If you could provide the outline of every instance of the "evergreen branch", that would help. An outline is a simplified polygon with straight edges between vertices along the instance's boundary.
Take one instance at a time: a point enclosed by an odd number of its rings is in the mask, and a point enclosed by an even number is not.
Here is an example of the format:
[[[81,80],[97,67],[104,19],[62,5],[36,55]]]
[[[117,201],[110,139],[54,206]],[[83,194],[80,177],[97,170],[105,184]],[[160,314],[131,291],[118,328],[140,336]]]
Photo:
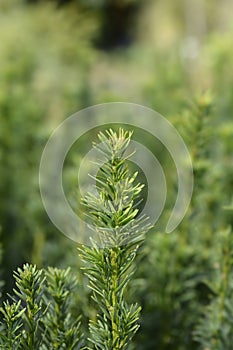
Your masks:
[[[138,210],[135,204],[144,185],[134,183],[138,173],[130,174],[125,160],[125,152],[129,144],[132,133],[119,128],[119,134],[110,129],[105,134],[101,132],[99,136],[100,144],[94,144],[107,161],[101,166],[98,176],[95,178],[99,193],[95,195],[89,192],[82,200],[84,206],[91,225],[95,229],[97,236],[93,243],[92,247],[83,246],[79,248],[81,260],[87,265],[83,268],[89,280],[89,287],[92,291],[92,298],[98,306],[99,312],[95,321],[90,320],[90,341],[96,350],[127,350],[131,340],[139,327],[138,322],[140,307],[136,305],[128,305],[124,298],[124,291],[131,279],[133,274],[132,266],[139,246],[144,238],[144,234],[150,227],[146,217],[137,218]],[[98,246],[97,242],[102,244],[102,249]]]
[[[70,308],[72,295],[71,293],[77,286],[77,282],[71,274],[70,268],[63,270],[49,267],[45,273],[47,282],[47,287],[45,295],[45,300],[49,307],[49,312],[46,313],[43,321],[46,331],[45,344],[42,349],[52,348],[54,350],[69,350],[80,349],[81,344],[80,323],[80,318],[73,320],[71,315]]]
[[[20,341],[21,336],[20,332],[22,329],[23,324],[22,320],[22,316],[25,311],[25,308],[21,308],[21,301],[15,302],[14,301],[11,305],[8,300],[7,300],[0,309],[3,316],[3,321],[1,322],[0,341],[0,349],[11,350],[20,349],[24,349],[22,348],[21,339]]]
[[[25,312],[21,315],[24,322],[24,330],[22,333],[22,343],[25,349],[33,350],[39,347],[41,341],[39,336],[40,330],[40,325],[39,324],[43,314],[43,290],[45,281],[45,277],[42,270],[38,270],[35,265],[24,264],[23,269],[19,268],[14,272],[14,276],[16,283],[17,289],[14,289],[14,294],[13,299],[16,303],[17,297],[22,302],[21,308],[23,308],[23,303],[25,306]]]
[[[0,325],[0,349],[17,350],[46,350],[50,349],[57,350],[79,350],[82,346],[82,337],[80,333],[80,317],[76,317],[71,313],[73,293],[72,292],[77,285],[76,280],[72,275],[70,269],[62,270],[54,268],[49,268],[46,270],[38,270],[35,265],[25,264],[22,269],[18,268],[14,275],[16,282],[16,287],[12,297],[13,303],[11,304],[7,300],[0,309],[3,319]]]

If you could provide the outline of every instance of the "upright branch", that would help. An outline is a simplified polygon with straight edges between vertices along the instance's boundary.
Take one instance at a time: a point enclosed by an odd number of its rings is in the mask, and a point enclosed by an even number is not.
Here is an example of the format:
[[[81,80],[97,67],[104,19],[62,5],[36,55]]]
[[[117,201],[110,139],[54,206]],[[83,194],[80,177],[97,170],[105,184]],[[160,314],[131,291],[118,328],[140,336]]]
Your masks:
[[[57,350],[78,350],[83,346],[83,342],[80,330],[80,318],[72,313],[72,305],[73,291],[76,286],[76,279],[72,274],[70,268],[64,270],[50,267],[44,270],[38,270],[36,265],[24,264],[22,268],[18,268],[14,273],[16,287],[10,297],[10,300],[6,300],[0,308],[0,349],[5,350],[46,350],[50,349]]]
[[[139,246],[144,238],[144,233],[150,228],[147,217],[138,215],[138,208],[139,198],[143,185],[135,182],[138,173],[130,174],[127,163],[126,151],[133,133],[119,129],[118,134],[111,129],[105,133],[99,133],[100,144],[93,144],[104,158],[104,163],[100,163],[100,169],[95,179],[98,191],[97,195],[89,192],[82,200],[89,223],[95,228],[96,236],[91,247],[83,246],[79,248],[81,257],[86,265],[84,269],[89,279],[89,286],[92,291],[92,297],[99,309],[96,320],[90,320],[90,341],[95,349],[120,350],[128,349],[131,339],[139,328],[138,321],[140,308],[137,304],[129,305],[124,297],[124,291],[132,276],[133,272],[132,265]]]

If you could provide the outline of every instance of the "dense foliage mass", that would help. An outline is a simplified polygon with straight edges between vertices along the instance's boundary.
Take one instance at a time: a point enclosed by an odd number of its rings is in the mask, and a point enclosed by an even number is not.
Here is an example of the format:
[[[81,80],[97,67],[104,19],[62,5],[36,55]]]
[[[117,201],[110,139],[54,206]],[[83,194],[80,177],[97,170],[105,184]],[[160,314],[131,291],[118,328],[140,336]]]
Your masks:
[[[0,5],[0,172],[1,288],[1,349],[46,349],[51,343],[53,349],[78,349],[85,345],[84,339],[90,338],[89,323],[95,334],[101,334],[97,313],[102,317],[93,293],[88,287],[87,276],[80,271],[82,263],[75,244],[59,233],[50,222],[42,206],[38,184],[38,171],[41,154],[50,133],[67,116],[87,106],[108,101],[122,101],[140,103],[158,111],[169,119],[184,138],[193,161],[195,184],[191,205],[181,225],[170,235],[164,234],[164,228],[175,200],[177,188],[176,169],[165,147],[142,130],[135,129],[132,138],[148,147],[160,161],[166,176],[168,190],[165,209],[155,228],[150,231],[138,252],[137,269],[125,292],[128,305],[137,301],[141,308],[139,320],[140,328],[130,343],[130,348],[149,350],[231,350],[233,342],[233,262],[232,258],[233,190],[233,128],[232,9],[232,2],[225,0],[220,2],[209,0],[191,1],[112,1],[110,8],[107,1],[52,1],[1,0]],[[91,131],[79,140],[64,164],[64,188],[68,197],[76,186],[76,170],[81,160],[91,146],[89,140],[94,138],[100,129]],[[115,28],[119,14],[125,19],[119,28]],[[113,6],[118,9],[111,22]]]

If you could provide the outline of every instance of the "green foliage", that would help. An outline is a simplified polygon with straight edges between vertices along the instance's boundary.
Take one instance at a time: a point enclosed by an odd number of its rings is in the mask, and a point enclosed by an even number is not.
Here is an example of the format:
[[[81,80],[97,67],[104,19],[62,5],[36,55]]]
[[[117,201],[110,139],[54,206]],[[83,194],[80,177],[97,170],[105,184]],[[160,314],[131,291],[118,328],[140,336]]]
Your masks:
[[[86,208],[87,214],[98,236],[93,241],[93,247],[83,246],[79,248],[81,259],[88,265],[84,269],[89,281],[89,286],[92,291],[92,297],[98,307],[97,319],[90,322],[90,339],[95,349],[107,350],[128,349],[132,338],[139,328],[138,321],[140,309],[137,304],[129,305],[125,299],[124,293],[132,276],[132,266],[139,246],[143,238],[144,231],[148,229],[147,218],[137,219],[138,210],[136,206],[142,185],[134,184],[137,174],[130,175],[126,162],[125,153],[131,137],[132,133],[120,129],[118,133],[111,130],[99,134],[100,143],[94,146],[104,155],[105,163],[100,168],[99,174],[96,178],[97,186],[99,191],[97,195],[89,193],[83,198],[83,203]],[[101,243],[102,247],[98,247],[97,242]]]
[[[3,323],[1,324],[0,341],[0,348],[3,349],[12,350],[17,349],[19,348],[19,344],[21,340],[21,333],[18,331],[21,331],[22,326],[23,326],[22,315],[25,311],[25,308],[21,309],[21,301],[18,301],[18,303],[14,302],[11,305],[8,300],[7,300],[3,305],[0,310],[3,316]]]
[[[212,293],[211,302],[205,309],[202,316],[199,321],[194,334],[196,339],[201,345],[201,349],[221,350],[232,349],[233,329],[233,321],[232,317],[233,313],[233,235],[231,229],[229,229],[224,232],[222,232],[216,243],[217,243],[214,249],[214,269],[207,278],[209,279],[206,282]]]
[[[26,305],[25,311],[22,315],[25,327],[21,334],[21,344],[22,348],[30,349],[34,349],[39,347],[41,341],[39,337],[40,327],[40,320],[43,314],[43,287],[45,280],[42,270],[37,270],[36,266],[26,264],[23,268],[24,269],[18,268],[14,275],[15,281],[17,289],[14,289],[14,295],[13,299],[16,303],[18,297],[22,304],[22,305]]]
[[[12,303],[8,300],[4,303],[0,310],[3,317],[1,322],[0,343],[0,348],[5,349],[22,349],[34,350],[39,349],[44,350],[52,348],[61,350],[66,349],[72,350],[81,348],[80,321],[78,316],[71,315],[71,308],[72,290],[76,283],[74,278],[71,274],[70,269],[65,270],[61,270],[50,268],[46,271],[40,270],[34,265],[25,264],[22,269],[20,267],[14,274],[15,282],[17,287],[11,297]]]
[[[44,296],[46,305],[49,305],[49,312],[46,312],[43,321],[45,328],[45,332],[46,336],[44,340],[45,345],[40,348],[45,350],[49,348],[62,350],[65,349],[74,350],[80,348],[81,341],[80,326],[80,319],[73,320],[71,313],[72,293],[77,287],[77,282],[69,268],[65,270],[61,270],[49,267],[45,272],[47,283],[47,289]]]

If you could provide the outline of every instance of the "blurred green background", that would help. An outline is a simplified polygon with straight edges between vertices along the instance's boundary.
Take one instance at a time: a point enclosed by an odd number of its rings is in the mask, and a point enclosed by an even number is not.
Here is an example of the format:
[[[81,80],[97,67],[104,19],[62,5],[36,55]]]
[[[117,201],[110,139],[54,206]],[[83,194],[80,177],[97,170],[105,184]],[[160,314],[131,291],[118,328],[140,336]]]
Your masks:
[[[63,120],[80,109],[99,103],[117,101],[132,102],[150,107],[165,116],[177,127],[187,144],[194,162],[195,187],[192,204],[185,220],[173,235],[168,236],[159,231],[160,226],[148,238],[142,250],[142,256],[132,291],[143,307],[141,329],[135,341],[138,349],[199,349],[193,337],[193,330],[200,316],[199,311],[209,300],[210,290],[203,282],[215,269],[217,250],[225,238],[227,226],[233,222],[231,210],[223,210],[224,206],[232,207],[233,196],[233,10],[233,2],[229,0],[59,0],[55,1],[31,0],[0,0],[0,221],[2,248],[2,277],[4,281],[3,296],[12,288],[12,270],[26,261],[36,263],[38,267],[71,265],[78,273],[80,263],[77,255],[76,244],[58,232],[49,220],[41,202],[38,181],[38,171],[41,155],[46,142],[53,129]],[[80,311],[85,315],[91,314],[85,282],[77,295]],[[72,171],[82,154],[69,159],[65,175],[67,183],[75,184]],[[170,162],[164,149],[158,157],[169,174]],[[176,188],[171,178],[171,190],[168,195],[168,204],[174,201]],[[138,139],[143,138],[153,149],[153,141],[139,133]],[[170,213],[168,208],[164,215],[164,222]],[[85,141],[81,149],[85,152]]]

